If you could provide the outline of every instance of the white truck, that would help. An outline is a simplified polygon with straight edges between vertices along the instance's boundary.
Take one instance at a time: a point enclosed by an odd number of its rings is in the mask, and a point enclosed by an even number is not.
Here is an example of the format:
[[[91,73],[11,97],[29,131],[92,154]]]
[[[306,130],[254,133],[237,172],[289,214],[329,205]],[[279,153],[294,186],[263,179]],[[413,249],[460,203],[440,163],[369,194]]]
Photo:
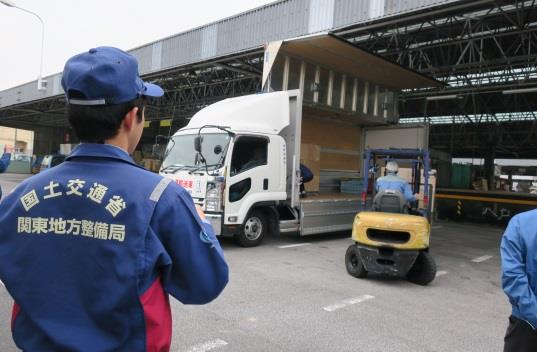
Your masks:
[[[340,180],[360,183],[362,152],[367,145],[364,136],[364,124],[382,125],[392,121],[397,112],[397,91],[410,85],[430,86],[433,81],[362,50],[330,35],[320,35],[269,44],[266,49],[263,82],[266,91],[277,91],[226,99],[204,108],[194,115],[186,126],[177,131],[169,141],[160,173],[172,179],[190,192],[195,202],[202,206],[217,235],[234,236],[239,245],[249,247],[258,245],[267,233],[295,232],[304,235],[350,230],[356,213],[360,210],[360,196],[359,192],[341,193]],[[314,182],[305,185],[310,189],[306,198],[300,195],[300,165],[302,161],[315,175]],[[307,60],[299,56],[302,51],[307,55]],[[423,143],[417,146],[412,140],[411,147],[423,147]]]
[[[305,198],[300,197],[300,158],[302,105],[299,91],[283,91],[229,99],[213,104],[194,115],[189,124],[174,135],[168,146],[161,173],[173,179],[188,190],[196,203],[202,206],[218,235],[233,235],[239,244],[246,247],[258,245],[268,231],[281,232],[297,232],[303,235],[345,230],[352,228],[353,217],[359,209],[359,195],[336,193],[312,195]]]

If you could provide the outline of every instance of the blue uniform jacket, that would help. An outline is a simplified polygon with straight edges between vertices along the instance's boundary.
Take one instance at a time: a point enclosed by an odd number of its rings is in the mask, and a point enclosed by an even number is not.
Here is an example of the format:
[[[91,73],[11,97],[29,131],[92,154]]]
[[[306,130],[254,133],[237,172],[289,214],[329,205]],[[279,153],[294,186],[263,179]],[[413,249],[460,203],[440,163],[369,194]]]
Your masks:
[[[8,167],[10,163],[11,154],[9,153],[4,153],[0,159],[0,173],[3,173]],[[0,200],[2,197],[2,191],[0,186]]]
[[[169,349],[171,338],[171,313],[167,294],[186,304],[205,304],[218,296],[228,282],[228,268],[211,226],[199,219],[190,195],[179,185],[137,166],[125,151],[110,145],[82,144],[62,164],[27,179],[0,203],[0,278],[15,301],[12,323],[12,335],[17,346],[26,351],[162,351]]]
[[[537,228],[535,225],[537,221],[537,209],[519,214],[512,218],[503,236],[501,244],[502,286],[512,306],[512,314],[518,318],[526,321],[535,329],[537,327]]]
[[[306,166],[302,164],[300,164],[300,172],[304,183],[309,182],[314,178],[313,172]]]
[[[414,196],[411,188],[407,181],[401,177],[394,175],[389,175],[378,178],[376,184],[376,191],[379,192],[385,190],[392,190],[401,192],[404,196],[407,202],[413,202],[416,200]]]

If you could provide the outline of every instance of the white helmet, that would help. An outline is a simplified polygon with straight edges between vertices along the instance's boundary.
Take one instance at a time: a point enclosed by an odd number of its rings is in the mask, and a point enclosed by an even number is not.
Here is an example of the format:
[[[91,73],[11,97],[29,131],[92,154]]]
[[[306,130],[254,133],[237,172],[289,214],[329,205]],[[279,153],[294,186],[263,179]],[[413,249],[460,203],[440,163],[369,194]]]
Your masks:
[[[397,162],[393,161],[389,161],[386,165],[386,168],[388,172],[393,173],[397,173],[398,171],[398,166]]]

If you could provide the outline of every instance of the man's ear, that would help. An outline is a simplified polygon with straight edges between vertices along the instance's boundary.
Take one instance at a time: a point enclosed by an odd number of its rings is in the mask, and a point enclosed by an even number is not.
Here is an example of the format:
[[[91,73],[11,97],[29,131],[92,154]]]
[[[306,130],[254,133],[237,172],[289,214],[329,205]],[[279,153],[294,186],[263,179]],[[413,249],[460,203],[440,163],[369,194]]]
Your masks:
[[[138,107],[133,107],[125,116],[122,123],[127,131],[130,131],[133,127],[135,124],[137,117],[137,115]]]

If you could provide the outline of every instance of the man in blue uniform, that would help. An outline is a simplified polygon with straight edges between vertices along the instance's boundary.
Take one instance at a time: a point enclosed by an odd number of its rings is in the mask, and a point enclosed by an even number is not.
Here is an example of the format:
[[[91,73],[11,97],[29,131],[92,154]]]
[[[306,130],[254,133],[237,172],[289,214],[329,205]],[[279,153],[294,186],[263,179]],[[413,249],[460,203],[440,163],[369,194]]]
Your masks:
[[[189,194],[177,184],[137,166],[130,157],[140,139],[143,129],[146,98],[163,96],[162,88],[139,79],[137,61],[133,56],[116,48],[100,47],[75,56],[67,61],[63,72],[62,83],[68,105],[68,120],[82,143],[62,164],[30,178],[22,183],[0,203],[0,277],[15,301],[11,326],[15,345],[26,351],[166,351],[170,348],[172,325],[168,294],[185,304],[205,304],[218,296],[228,282],[228,268],[219,244],[210,225],[205,221],[203,212],[197,210]]]
[[[504,352],[525,352],[535,351],[537,347],[537,235],[535,224],[537,220],[537,209],[519,214],[511,219],[502,239],[501,248],[502,286],[512,306],[512,314],[509,319],[509,324],[504,341]]]
[[[398,166],[397,162],[393,161],[389,161],[386,166],[387,175],[379,178],[376,182],[376,191],[379,192],[385,190],[392,190],[401,192],[404,196],[407,202],[411,203],[416,201],[415,197],[410,186],[406,180],[401,177],[397,176],[398,170]]]
[[[302,197],[306,197],[307,193],[305,187],[305,183],[312,181],[314,177],[313,172],[305,165],[301,163],[300,164],[300,194]]]
[[[11,155],[10,153],[5,153],[5,149],[4,148],[4,153],[0,159],[0,173],[3,173],[8,167],[10,163]],[[0,186],[0,200],[2,197],[2,190]]]

